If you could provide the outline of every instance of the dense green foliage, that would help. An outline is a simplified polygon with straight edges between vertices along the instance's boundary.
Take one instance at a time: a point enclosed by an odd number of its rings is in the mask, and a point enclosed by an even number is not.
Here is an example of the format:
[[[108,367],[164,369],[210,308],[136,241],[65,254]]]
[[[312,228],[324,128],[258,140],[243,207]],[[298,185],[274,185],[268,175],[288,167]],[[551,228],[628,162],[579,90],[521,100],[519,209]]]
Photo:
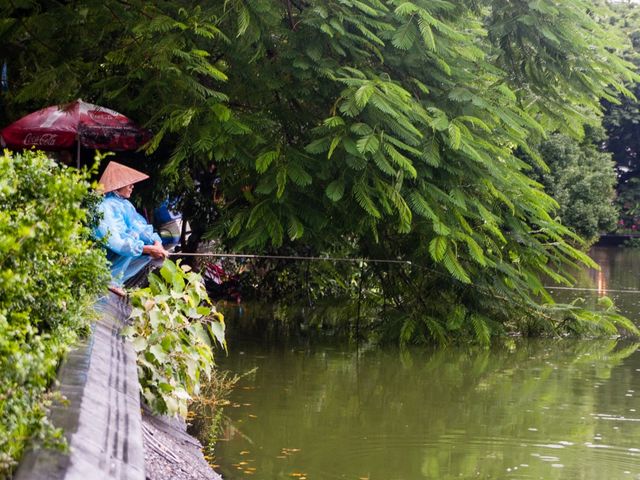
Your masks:
[[[540,153],[548,167],[547,172],[538,172],[538,177],[545,189],[560,205],[558,213],[563,223],[591,243],[597,240],[600,234],[612,231],[616,228],[618,214],[614,202],[617,177],[610,154],[601,151],[588,139],[580,143],[564,135],[554,133],[540,145]]]
[[[625,178],[618,184],[618,190],[617,203],[620,209],[620,219],[618,227],[618,231],[622,233],[637,233],[640,229],[640,177],[629,175],[624,175]]]
[[[76,337],[86,331],[92,301],[106,283],[108,272],[103,253],[98,249],[92,249],[81,204],[87,196],[89,185],[82,172],[60,167],[41,153],[28,152],[14,155],[6,152],[0,156],[0,479],[10,472],[26,443],[35,438],[50,440],[59,435],[45,419],[47,399],[45,393],[54,376],[60,359]]]
[[[194,3],[186,0],[160,2],[81,0],[71,3],[14,2],[1,9],[0,34],[13,84],[6,98],[12,116],[41,104],[81,97],[119,109],[150,126],[157,133],[147,150],[162,167],[166,187],[180,195],[198,241],[204,233],[238,249],[344,254],[412,260],[413,268],[387,270],[373,263],[365,267],[370,293],[384,292],[386,307],[383,325],[390,336],[407,341],[444,341],[471,336],[482,342],[509,329],[557,332],[567,331],[566,310],[539,303],[551,301],[540,279],[544,275],[569,284],[570,278],[555,272],[591,261],[565,239],[574,235],[554,218],[557,205],[528,175],[528,166],[513,154],[521,151],[540,161],[534,147],[548,131],[581,136],[584,123],[595,123],[602,97],[614,102],[618,93],[628,94],[622,82],[636,78],[627,64],[616,56],[616,35],[600,27],[601,12],[586,0],[468,0],[212,1]],[[225,203],[218,208],[212,200],[212,178],[220,174]]]
[[[134,291],[131,296],[132,311],[130,316],[132,324],[123,328],[122,334],[127,336],[136,351],[141,393],[153,411],[158,414],[179,415],[185,419],[189,402],[193,396],[199,394],[203,378],[210,380],[214,362],[213,345],[216,341],[226,349],[224,318],[210,302],[201,277],[186,266],[180,266],[167,259],[158,274],[149,274],[149,287]]]
[[[637,99],[640,98],[640,84],[636,81],[629,85],[636,98],[627,98],[621,97],[619,104],[606,102],[606,110],[603,123],[607,131],[606,147],[608,151],[612,153],[619,172],[619,179],[617,187],[618,195],[618,203],[621,213],[621,223],[618,230],[632,232],[640,229],[640,195],[637,190],[640,182],[640,165],[637,160],[640,152],[640,137],[638,133],[638,126],[640,122],[640,110]],[[613,27],[619,28],[626,34],[630,41],[630,46],[624,53],[624,57],[635,64],[636,68],[640,65],[640,5],[632,3],[617,3],[612,5],[612,13],[607,22]]]

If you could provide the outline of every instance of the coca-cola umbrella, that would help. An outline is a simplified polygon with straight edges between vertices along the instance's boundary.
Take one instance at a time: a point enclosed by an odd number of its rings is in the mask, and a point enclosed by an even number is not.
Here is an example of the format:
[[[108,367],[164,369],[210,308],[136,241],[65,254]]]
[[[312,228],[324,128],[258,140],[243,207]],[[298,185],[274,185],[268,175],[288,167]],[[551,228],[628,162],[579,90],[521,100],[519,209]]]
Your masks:
[[[3,145],[14,149],[34,147],[46,150],[60,150],[69,149],[77,143],[79,156],[80,147],[120,151],[131,151],[139,148],[151,138],[150,132],[140,127],[127,117],[113,110],[79,100],[66,104],[47,107],[25,116],[1,130],[0,135]]]

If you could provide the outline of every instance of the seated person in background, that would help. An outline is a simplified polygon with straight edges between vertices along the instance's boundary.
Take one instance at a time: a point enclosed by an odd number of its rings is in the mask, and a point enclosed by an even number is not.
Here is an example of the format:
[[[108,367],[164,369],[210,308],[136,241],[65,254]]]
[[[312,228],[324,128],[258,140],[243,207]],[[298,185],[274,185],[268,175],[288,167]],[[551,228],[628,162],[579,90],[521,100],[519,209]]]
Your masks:
[[[95,231],[95,235],[98,240],[105,239],[108,251],[107,258],[111,263],[112,283],[109,288],[113,292],[121,296],[125,295],[123,288],[125,282],[133,277],[153,261],[160,264],[169,254],[162,245],[160,237],[147,222],[144,217],[137,213],[134,206],[129,200],[135,183],[147,179],[148,175],[115,162],[111,161],[107,166],[99,181],[104,197],[98,208],[103,217]]]
[[[53,159],[60,164],[70,167],[77,167],[76,161],[72,154],[69,150],[63,150],[56,152],[48,152],[48,156]]]
[[[155,224],[163,245],[166,249],[170,249],[176,246],[181,241],[182,225],[182,215],[176,211],[176,201],[166,200],[155,210],[153,215]]]

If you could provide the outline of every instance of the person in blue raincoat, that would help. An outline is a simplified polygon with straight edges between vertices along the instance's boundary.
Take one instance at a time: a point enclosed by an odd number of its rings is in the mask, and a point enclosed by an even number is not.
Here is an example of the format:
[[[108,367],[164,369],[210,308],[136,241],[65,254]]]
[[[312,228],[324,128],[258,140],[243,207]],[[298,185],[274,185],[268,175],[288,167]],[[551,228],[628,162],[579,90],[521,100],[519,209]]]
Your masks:
[[[104,197],[98,208],[102,214],[102,218],[95,230],[95,235],[98,240],[104,239],[107,250],[107,257],[111,264],[112,282],[108,289],[121,296],[125,295],[123,288],[125,282],[137,274],[151,262],[159,263],[170,254],[163,247],[160,236],[154,232],[152,225],[148,224],[145,218],[137,212],[134,206],[129,200],[135,183],[150,178],[145,174],[111,160],[99,181]]]

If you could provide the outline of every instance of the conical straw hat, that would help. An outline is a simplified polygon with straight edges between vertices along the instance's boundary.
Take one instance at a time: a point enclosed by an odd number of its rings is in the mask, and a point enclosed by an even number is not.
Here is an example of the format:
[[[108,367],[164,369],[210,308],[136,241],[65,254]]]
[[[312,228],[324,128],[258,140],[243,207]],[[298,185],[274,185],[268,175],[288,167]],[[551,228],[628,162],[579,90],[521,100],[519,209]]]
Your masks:
[[[99,180],[99,188],[104,194],[121,188],[125,186],[133,184],[149,178],[149,176],[143,173],[114,161],[111,161],[107,166],[100,179]]]

